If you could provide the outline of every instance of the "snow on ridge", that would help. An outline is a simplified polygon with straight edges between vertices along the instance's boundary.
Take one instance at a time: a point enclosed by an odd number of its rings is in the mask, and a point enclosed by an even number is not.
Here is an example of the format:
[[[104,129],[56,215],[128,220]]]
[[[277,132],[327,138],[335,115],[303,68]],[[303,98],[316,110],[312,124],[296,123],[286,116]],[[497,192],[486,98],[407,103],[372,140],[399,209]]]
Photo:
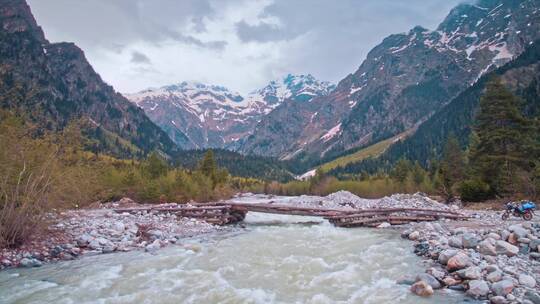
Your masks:
[[[321,139],[325,142],[329,141],[331,139],[340,133],[341,129],[341,123],[340,123],[328,131],[325,135],[321,136],[320,140]]]

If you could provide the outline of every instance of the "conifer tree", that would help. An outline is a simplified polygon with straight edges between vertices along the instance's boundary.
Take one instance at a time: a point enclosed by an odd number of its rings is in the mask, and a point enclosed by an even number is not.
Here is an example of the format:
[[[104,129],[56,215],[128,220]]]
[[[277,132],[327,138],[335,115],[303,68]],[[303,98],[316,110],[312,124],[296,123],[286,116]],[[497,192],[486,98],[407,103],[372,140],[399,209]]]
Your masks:
[[[472,156],[472,163],[477,173],[498,195],[508,195],[518,192],[518,174],[523,170],[527,171],[531,170],[529,156],[532,145],[531,140],[532,124],[522,114],[520,110],[520,100],[516,97],[501,83],[500,79],[496,78],[488,83],[485,95],[480,99],[480,108],[477,118],[477,124],[475,130],[478,136],[478,144]]]

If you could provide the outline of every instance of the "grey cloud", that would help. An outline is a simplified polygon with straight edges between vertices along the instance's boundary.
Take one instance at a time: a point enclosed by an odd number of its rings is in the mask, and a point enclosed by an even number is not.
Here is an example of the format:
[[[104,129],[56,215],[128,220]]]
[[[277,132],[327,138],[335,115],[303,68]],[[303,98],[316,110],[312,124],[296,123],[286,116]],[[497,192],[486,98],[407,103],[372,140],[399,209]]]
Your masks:
[[[58,36],[71,38],[72,41],[77,41],[83,48],[99,46],[112,49],[116,45],[124,45],[141,40],[158,43],[171,37],[171,33],[178,32],[181,27],[189,26],[200,32],[205,30],[203,22],[204,18],[211,18],[215,13],[210,3],[211,0],[154,0],[150,1],[140,0],[100,0],[84,1],[62,0],[28,0],[31,7],[39,23],[46,25],[45,30],[53,41]],[[223,43],[211,42],[207,44],[195,42],[197,46],[215,48]],[[182,43],[193,43],[188,39],[178,39]]]
[[[132,56],[130,61],[133,63],[148,64],[152,63],[151,62],[151,60],[144,54],[140,52],[136,51],[134,51],[133,53],[132,51]]]
[[[285,31],[281,29],[275,25],[262,22],[262,23],[255,25],[251,25],[242,20],[235,24],[237,34],[240,39],[245,42],[253,42],[251,41],[262,42],[275,41],[291,39],[298,35],[289,31]]]

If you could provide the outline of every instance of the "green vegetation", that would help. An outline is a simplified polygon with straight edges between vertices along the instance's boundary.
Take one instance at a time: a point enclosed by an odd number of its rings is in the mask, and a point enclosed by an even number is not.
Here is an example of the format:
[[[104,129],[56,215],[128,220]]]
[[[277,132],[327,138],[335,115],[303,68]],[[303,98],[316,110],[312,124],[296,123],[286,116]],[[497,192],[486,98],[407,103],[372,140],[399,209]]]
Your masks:
[[[262,183],[257,180],[230,176],[226,170],[217,166],[212,152],[208,151],[195,170],[189,170],[172,166],[157,152],[152,153],[142,160],[124,160],[101,154],[89,152],[83,148],[92,143],[81,134],[78,124],[69,125],[60,133],[41,134],[42,129],[26,122],[8,112],[0,112],[0,201],[0,247],[9,247],[21,245],[45,220],[44,214],[51,209],[76,208],[83,207],[95,201],[106,201],[128,196],[140,202],[186,202],[193,200],[200,202],[228,198],[236,192],[247,189],[262,188]]]
[[[408,134],[408,132],[404,132],[393,137],[379,142],[355,152],[338,158],[334,160],[321,165],[318,167],[325,172],[327,172],[338,167],[343,167],[351,163],[358,162],[364,160],[368,158],[377,157],[385,151],[394,143],[402,138]]]

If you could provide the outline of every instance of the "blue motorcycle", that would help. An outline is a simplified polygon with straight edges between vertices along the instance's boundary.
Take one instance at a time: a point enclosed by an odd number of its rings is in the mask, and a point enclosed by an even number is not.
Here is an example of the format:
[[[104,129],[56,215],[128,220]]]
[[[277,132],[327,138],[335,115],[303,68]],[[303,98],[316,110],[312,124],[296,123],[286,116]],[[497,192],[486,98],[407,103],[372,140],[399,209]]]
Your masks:
[[[531,201],[521,201],[520,203],[510,202],[507,203],[505,212],[502,215],[502,220],[506,220],[512,215],[516,217],[522,217],[523,219],[528,221],[532,219],[534,214],[534,210],[536,209],[536,204]]]

